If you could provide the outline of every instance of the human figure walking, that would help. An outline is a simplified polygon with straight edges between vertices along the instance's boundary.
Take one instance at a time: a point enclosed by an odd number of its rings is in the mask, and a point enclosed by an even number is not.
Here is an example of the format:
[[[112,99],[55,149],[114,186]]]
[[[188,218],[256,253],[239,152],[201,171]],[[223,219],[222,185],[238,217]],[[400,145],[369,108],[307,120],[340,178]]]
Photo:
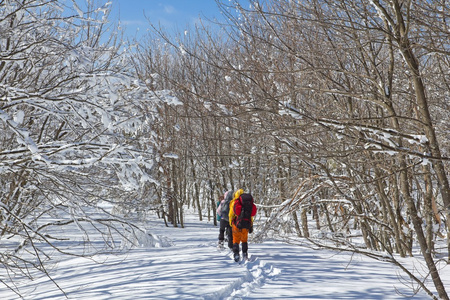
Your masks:
[[[218,249],[224,249],[224,245],[225,235],[227,238],[228,248],[232,249],[233,243],[232,233],[232,229],[229,220],[229,207],[231,202],[233,198],[233,192],[230,190],[225,193],[222,200],[219,205],[216,212],[220,219],[219,229],[218,244]]]
[[[240,259],[240,251],[239,246],[242,242],[242,247],[243,259],[248,260],[248,234],[253,225],[253,219],[257,212],[257,208],[254,203],[252,195],[248,193],[244,193],[243,189],[238,189],[235,193],[234,197],[230,204],[229,218],[230,224],[232,228],[233,242],[233,253],[234,259],[237,263]]]

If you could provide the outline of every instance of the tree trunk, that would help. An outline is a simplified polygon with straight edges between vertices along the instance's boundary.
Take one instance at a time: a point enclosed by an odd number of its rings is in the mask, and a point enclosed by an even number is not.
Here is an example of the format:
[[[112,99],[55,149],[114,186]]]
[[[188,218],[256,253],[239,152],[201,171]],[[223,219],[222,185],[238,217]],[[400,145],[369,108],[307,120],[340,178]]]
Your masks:
[[[422,227],[423,223],[422,219],[419,217],[416,206],[413,199],[410,194],[409,180],[408,182],[406,163],[405,164],[403,159],[401,165],[400,181],[402,194],[407,204],[411,219],[421,251],[423,257],[426,263],[432,279],[440,298],[448,300],[449,299],[444,286],[442,282],[438,271],[429,248],[428,247],[427,241]]]
[[[428,102],[425,91],[425,87],[421,75],[418,61],[413,51],[408,35],[408,24],[406,24],[401,11],[402,4],[397,0],[394,5],[396,12],[396,17],[398,24],[397,29],[398,43],[404,59],[412,73],[414,89],[416,98],[418,112],[423,125],[423,129],[428,140],[428,144],[433,168],[436,173],[444,206],[445,216],[446,214],[447,235],[448,263],[450,263],[450,187],[448,179],[446,175],[439,145],[436,135],[431,116],[429,111]]]
[[[306,208],[302,208],[301,215],[301,219],[302,223],[303,233],[305,238],[309,238],[310,237],[309,232],[308,225],[307,214],[307,210]]]
[[[401,224],[396,223],[401,221],[397,220],[396,217],[394,208],[391,205],[388,197],[385,192],[385,185],[381,179],[377,179],[377,185],[378,193],[382,202],[383,202],[387,214],[389,218],[389,224],[391,224],[391,228],[394,233],[395,245],[396,252],[400,254],[401,258],[406,256],[406,252],[403,245],[401,233],[400,230]],[[381,172],[377,169],[375,169],[375,173],[377,178],[381,178]]]
[[[296,231],[296,233],[298,237],[302,237],[302,233],[300,228],[298,218],[296,212],[294,212],[296,211],[292,212],[292,218],[294,222],[294,226]]]

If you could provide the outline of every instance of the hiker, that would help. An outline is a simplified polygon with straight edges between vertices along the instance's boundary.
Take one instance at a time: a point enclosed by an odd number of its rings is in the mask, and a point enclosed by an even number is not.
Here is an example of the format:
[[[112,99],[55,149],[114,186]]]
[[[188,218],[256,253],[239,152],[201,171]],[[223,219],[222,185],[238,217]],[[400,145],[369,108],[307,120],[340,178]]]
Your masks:
[[[216,217],[217,221],[219,221],[220,223],[221,217],[221,216],[219,212],[219,208],[221,203],[224,199],[224,195],[221,195],[218,199],[216,203],[216,208],[217,206],[216,213]]]
[[[229,207],[230,203],[233,198],[233,192],[230,190],[223,195],[223,199],[218,207],[216,211],[217,212],[218,220],[220,220],[220,225],[218,241],[218,248],[223,250],[224,246],[225,234],[226,233],[228,244],[228,248],[232,249],[233,241],[232,236],[232,232],[231,227],[229,223]]]
[[[239,248],[239,244],[242,243],[242,251],[244,260],[248,260],[248,236],[249,230],[252,230],[253,222],[253,217],[256,215],[257,209],[253,202],[253,198],[251,194],[245,193],[242,189],[238,189],[235,193],[234,197],[230,205],[229,220],[232,227],[233,241],[233,247],[234,259],[237,263],[240,259]]]

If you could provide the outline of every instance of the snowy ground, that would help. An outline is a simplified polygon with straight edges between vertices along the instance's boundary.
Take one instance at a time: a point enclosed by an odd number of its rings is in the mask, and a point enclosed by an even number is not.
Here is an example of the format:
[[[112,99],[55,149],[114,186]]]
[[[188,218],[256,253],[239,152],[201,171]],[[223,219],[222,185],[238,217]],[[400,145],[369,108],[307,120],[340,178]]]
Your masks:
[[[317,251],[307,248],[271,241],[260,244],[249,243],[250,261],[240,265],[231,260],[229,251],[218,251],[215,246],[219,229],[207,221],[199,222],[192,216],[187,216],[184,228],[166,228],[161,220],[154,219],[150,223],[152,233],[170,238],[173,244],[171,247],[155,248],[143,247],[120,255],[96,256],[95,261],[82,258],[66,257],[52,269],[53,278],[65,292],[69,299],[241,299],[404,299],[412,294],[411,288],[401,279],[402,273],[391,264],[377,262],[365,257],[333,252],[326,250]],[[25,299],[67,299],[47,277],[40,277],[33,282],[18,286]],[[20,299],[16,295],[1,285],[0,290],[0,299]],[[441,273],[446,285],[450,288],[450,268],[448,267]],[[414,299],[430,299],[422,290]],[[420,265],[415,265],[418,270],[422,270]]]

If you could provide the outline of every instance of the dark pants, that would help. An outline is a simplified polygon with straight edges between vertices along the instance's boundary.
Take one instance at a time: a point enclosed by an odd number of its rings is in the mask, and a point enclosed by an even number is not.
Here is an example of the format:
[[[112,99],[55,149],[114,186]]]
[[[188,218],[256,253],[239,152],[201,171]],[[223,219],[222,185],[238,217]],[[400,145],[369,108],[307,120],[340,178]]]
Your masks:
[[[248,252],[248,242],[243,242],[242,245],[242,251],[244,255]],[[239,254],[239,245],[238,243],[234,243],[233,246],[233,251],[235,254]]]
[[[218,236],[219,241],[223,241],[225,238],[225,232],[228,240],[228,248],[230,248],[230,250],[233,246],[233,242],[232,231],[230,224],[229,226],[229,221],[222,219],[221,218],[220,223],[219,238]]]

